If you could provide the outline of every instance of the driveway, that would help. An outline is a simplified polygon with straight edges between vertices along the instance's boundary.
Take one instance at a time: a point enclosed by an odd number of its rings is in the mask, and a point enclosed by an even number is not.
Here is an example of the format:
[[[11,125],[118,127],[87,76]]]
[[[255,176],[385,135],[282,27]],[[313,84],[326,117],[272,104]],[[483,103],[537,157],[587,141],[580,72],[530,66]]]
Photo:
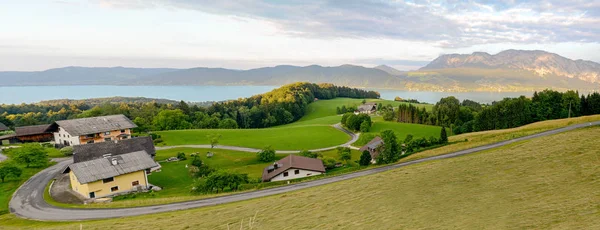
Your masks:
[[[124,217],[203,207],[246,200],[279,194],[332,183],[391,170],[418,163],[455,157],[477,152],[496,148],[517,142],[568,131],[580,128],[589,127],[593,125],[600,125],[600,121],[596,122],[579,124],[505,141],[447,154],[420,159],[412,161],[336,176],[279,187],[224,196],[191,201],[176,203],[143,207],[107,209],[70,209],[55,207],[50,205],[44,201],[43,196],[45,185],[66,167],[72,160],[62,161],[57,164],[42,171],[31,178],[16,191],[11,200],[9,206],[10,211],[16,215],[25,218],[50,221],[69,221],[99,219]]]
[[[359,138],[360,133],[356,134],[344,128],[339,123],[332,126],[333,127],[347,134],[351,137],[351,140],[343,144],[338,145],[324,148],[308,150],[314,152],[326,151],[334,149],[338,147],[349,147],[353,149],[359,149],[350,145],[356,142]],[[247,152],[252,152],[254,153],[262,151],[261,149],[233,146],[222,145],[218,145],[213,148]],[[175,146],[156,147],[156,150],[161,150],[177,148],[211,148],[211,145],[179,145]],[[285,154],[298,153],[303,150],[276,150],[277,153]]]

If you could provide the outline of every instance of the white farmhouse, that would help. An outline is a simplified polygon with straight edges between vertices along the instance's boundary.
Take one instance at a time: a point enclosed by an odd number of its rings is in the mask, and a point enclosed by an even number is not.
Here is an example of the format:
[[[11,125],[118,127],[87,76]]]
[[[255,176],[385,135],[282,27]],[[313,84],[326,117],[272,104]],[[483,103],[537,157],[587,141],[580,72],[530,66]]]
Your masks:
[[[265,168],[263,172],[262,179],[263,182],[276,181],[289,180],[301,178],[318,175],[325,173],[325,168],[323,164],[322,160],[318,159],[299,156],[294,155],[290,155],[282,159]]]

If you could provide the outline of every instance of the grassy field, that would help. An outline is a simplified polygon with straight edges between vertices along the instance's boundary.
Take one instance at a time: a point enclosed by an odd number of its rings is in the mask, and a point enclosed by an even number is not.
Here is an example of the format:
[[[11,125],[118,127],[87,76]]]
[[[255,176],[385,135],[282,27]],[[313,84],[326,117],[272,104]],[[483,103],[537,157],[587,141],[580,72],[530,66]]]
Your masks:
[[[439,155],[471,148],[516,138],[542,132],[567,126],[577,124],[600,120],[600,115],[593,115],[574,118],[553,120],[538,122],[516,128],[499,130],[495,130],[470,133],[452,136],[448,137],[450,142],[459,142],[454,144],[434,149],[421,152],[401,159],[402,162],[414,160],[427,157]],[[466,142],[463,140],[469,140]]]
[[[210,143],[206,135],[215,133],[223,135],[218,144],[255,148],[262,148],[269,145],[278,150],[291,150],[314,149],[328,147],[342,144],[350,140],[350,136],[330,126],[300,126],[296,127],[282,127],[262,129],[207,129],[185,130],[163,131],[157,133],[161,135],[166,145],[208,144]]]
[[[54,223],[23,220],[10,215],[2,215],[0,219],[4,226],[17,228],[26,227],[34,228],[75,229],[82,225],[84,229],[104,229],[109,228],[134,229],[149,222],[156,228],[183,229],[228,229],[228,225],[239,228],[241,219],[247,225],[248,219],[255,216],[257,229],[408,229],[429,228],[478,229],[487,228],[520,229],[528,228],[533,229],[595,229],[600,228],[600,178],[598,173],[600,141],[600,127],[583,129],[513,144],[502,148],[460,157],[418,164],[378,174],[280,195],[212,207],[133,217],[105,220],[70,223]]]
[[[404,123],[383,121],[382,117],[372,117],[373,124],[369,132],[361,134],[358,141],[353,144],[355,146],[362,146],[366,144],[381,132],[387,130],[393,130],[399,140],[404,140],[408,134],[412,134],[414,139],[423,137],[428,138],[431,136],[438,138],[440,137],[441,127],[437,126]]]

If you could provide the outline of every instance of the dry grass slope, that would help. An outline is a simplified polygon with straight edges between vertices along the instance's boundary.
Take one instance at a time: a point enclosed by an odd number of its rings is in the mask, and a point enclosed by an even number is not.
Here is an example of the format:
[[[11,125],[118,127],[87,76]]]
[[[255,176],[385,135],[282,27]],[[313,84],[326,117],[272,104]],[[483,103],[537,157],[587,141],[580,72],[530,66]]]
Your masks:
[[[53,223],[26,221],[11,217],[0,217],[4,226],[65,229],[78,229],[81,223],[84,229],[136,229],[151,222],[154,229],[227,229],[227,224],[238,227],[243,218],[246,222],[256,214],[255,229],[414,229],[418,228],[491,229],[520,229],[524,228],[545,229],[549,228],[600,229],[600,172],[597,167],[600,163],[600,127],[578,130],[518,143],[498,149],[465,156],[409,166],[391,171],[291,193],[213,207],[118,219],[72,223]]]

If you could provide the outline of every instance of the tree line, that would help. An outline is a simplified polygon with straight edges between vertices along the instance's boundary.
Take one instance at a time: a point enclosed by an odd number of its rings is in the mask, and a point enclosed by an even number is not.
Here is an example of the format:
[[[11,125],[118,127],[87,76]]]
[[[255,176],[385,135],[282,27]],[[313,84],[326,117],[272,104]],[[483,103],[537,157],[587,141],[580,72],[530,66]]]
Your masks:
[[[390,106],[383,106],[381,110],[384,120],[408,123],[413,123],[451,127],[454,134],[499,129],[512,128],[540,121],[596,114],[600,114],[600,93],[596,92],[581,96],[577,91],[560,92],[548,89],[540,92],[535,92],[531,98],[523,96],[515,98],[505,98],[487,105],[468,100],[460,101],[452,96],[443,98],[433,106],[432,111],[427,111],[423,108],[402,104],[395,109]]]
[[[337,97],[360,98],[378,98],[380,93],[330,84],[295,83],[280,87],[269,92],[242,99],[214,103],[209,106],[190,105],[182,101],[176,104],[161,104],[154,102],[135,102],[105,103],[93,106],[81,101],[69,101],[40,104],[0,105],[0,121],[10,127],[45,124],[60,120],[116,114],[123,114],[132,119],[138,126],[138,131],[168,130],[177,129],[188,129],[192,128],[205,129],[221,128],[225,129],[242,128],[262,128],[291,123],[301,118],[304,114],[307,106],[314,101],[320,99],[332,99]]]

